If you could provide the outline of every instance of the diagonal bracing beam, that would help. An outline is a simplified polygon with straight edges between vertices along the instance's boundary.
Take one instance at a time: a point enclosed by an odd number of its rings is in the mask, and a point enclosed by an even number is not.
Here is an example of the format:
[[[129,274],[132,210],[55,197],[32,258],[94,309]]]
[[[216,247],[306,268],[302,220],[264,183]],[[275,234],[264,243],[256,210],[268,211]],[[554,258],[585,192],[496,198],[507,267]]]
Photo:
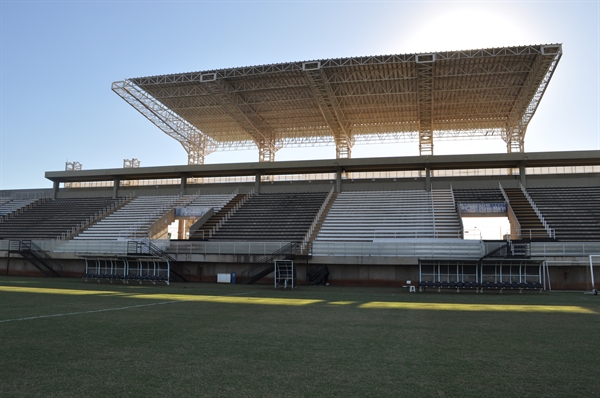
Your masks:
[[[305,73],[310,87],[325,121],[332,132],[336,146],[336,158],[351,158],[351,150],[354,144],[354,139],[351,133],[351,129],[347,121],[336,100],[320,62],[307,62],[303,64],[303,69]]]
[[[275,152],[282,147],[277,144],[276,136],[271,128],[249,103],[223,79],[217,79],[215,74],[213,79],[208,78],[203,81],[205,87],[212,95],[215,100],[221,105],[222,109],[230,115],[240,126],[245,131],[250,135],[257,146],[259,150],[259,161],[273,162],[275,157]]]
[[[143,115],[165,133],[178,141],[184,148],[188,154],[188,164],[203,164],[205,156],[217,150],[219,144],[151,96],[132,82],[128,80],[112,83],[112,90]]]
[[[507,152],[524,152],[524,139],[528,124],[535,113],[542,97],[554,72],[562,54],[562,45],[541,46],[540,53],[536,58],[532,68],[526,79],[513,107],[508,116],[506,131],[503,137],[507,145]]]

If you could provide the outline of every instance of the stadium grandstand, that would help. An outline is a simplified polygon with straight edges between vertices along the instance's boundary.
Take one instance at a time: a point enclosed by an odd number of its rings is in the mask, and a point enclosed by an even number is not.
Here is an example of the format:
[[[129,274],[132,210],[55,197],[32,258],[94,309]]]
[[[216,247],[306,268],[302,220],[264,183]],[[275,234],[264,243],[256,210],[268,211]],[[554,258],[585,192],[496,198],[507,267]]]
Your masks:
[[[40,190],[0,191],[0,273],[8,275],[38,275],[74,277],[111,282],[210,282],[320,284],[406,287],[422,291],[447,289],[477,291],[592,290],[600,285],[600,151],[525,152],[525,134],[562,55],[562,45],[554,44],[461,51],[317,60],[128,79],[113,83],[112,90],[168,135],[179,141],[188,155],[188,164],[143,168],[137,159],[125,160],[123,168],[88,170],[68,164],[65,171],[46,171],[53,188]],[[434,141],[483,139],[500,138],[506,143],[506,153],[465,155],[434,155]],[[420,152],[414,156],[351,158],[354,144],[394,143],[418,140]],[[275,153],[283,147],[335,145],[335,159],[275,161]],[[251,163],[205,164],[205,157],[217,150],[258,149],[259,160]],[[467,221],[474,219],[505,219],[510,227],[493,237],[469,236]]]

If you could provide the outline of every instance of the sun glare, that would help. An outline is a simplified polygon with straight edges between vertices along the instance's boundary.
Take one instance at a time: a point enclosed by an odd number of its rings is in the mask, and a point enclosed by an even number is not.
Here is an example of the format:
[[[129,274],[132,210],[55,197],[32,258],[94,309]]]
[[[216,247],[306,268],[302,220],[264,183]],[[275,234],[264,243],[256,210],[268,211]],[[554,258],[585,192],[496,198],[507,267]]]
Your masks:
[[[501,47],[513,45],[531,44],[522,42],[524,37],[528,37],[527,33],[514,17],[509,15],[505,5],[501,8],[496,4],[450,3],[444,5],[436,4],[424,18],[419,18],[419,24],[414,24],[410,34],[406,36],[401,45],[410,49],[401,52],[417,52],[465,50],[480,48]]]

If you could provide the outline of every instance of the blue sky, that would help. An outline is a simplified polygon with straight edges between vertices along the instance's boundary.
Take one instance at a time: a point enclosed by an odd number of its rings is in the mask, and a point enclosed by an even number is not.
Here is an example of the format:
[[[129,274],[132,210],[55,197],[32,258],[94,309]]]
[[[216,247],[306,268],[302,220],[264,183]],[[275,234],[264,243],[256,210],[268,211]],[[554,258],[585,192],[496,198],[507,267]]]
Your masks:
[[[547,151],[599,149],[599,1],[499,1],[495,2],[409,1],[54,1],[0,0],[0,189],[40,188],[52,186],[44,177],[45,171],[64,170],[66,160],[82,162],[84,169],[121,168],[124,159],[138,158],[143,166],[187,164],[187,155],[179,143],[166,135],[110,90],[111,82],[135,77],[304,60],[369,55],[412,53],[535,44],[562,43],[564,54],[526,135],[525,151]],[[506,152],[501,140],[450,143],[437,141],[434,148],[436,154]],[[353,157],[408,155],[418,155],[418,143],[406,143],[395,145],[355,146]],[[335,157],[335,147],[281,149],[276,156],[277,160]],[[208,156],[205,163],[257,161],[258,151],[217,152]]]

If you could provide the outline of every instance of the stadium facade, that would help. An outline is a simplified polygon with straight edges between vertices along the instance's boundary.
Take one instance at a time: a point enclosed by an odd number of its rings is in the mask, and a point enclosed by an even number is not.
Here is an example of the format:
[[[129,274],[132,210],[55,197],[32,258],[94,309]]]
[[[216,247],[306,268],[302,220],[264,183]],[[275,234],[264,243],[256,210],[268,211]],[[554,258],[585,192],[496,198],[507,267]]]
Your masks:
[[[139,162],[125,162],[121,169],[46,171],[46,177],[54,184],[50,190],[0,191],[0,273],[82,277],[113,282],[217,281],[235,275],[239,283],[274,283],[282,277],[278,264],[294,264],[294,283],[321,283],[482,290],[591,289],[600,279],[597,263],[600,259],[600,151],[524,152],[525,133],[563,53],[560,44],[462,51],[307,61],[131,79],[113,83],[113,90],[168,135],[178,140],[188,154],[188,165],[139,168]],[[434,140],[482,139],[499,136],[506,142],[507,154],[434,155]],[[404,142],[418,139],[419,156],[352,159],[354,143]],[[511,231],[496,240],[465,239],[465,217],[508,217]],[[275,162],[275,152],[284,146],[336,145],[335,159]],[[205,157],[216,150],[249,149],[258,148],[258,163],[205,164]]]

